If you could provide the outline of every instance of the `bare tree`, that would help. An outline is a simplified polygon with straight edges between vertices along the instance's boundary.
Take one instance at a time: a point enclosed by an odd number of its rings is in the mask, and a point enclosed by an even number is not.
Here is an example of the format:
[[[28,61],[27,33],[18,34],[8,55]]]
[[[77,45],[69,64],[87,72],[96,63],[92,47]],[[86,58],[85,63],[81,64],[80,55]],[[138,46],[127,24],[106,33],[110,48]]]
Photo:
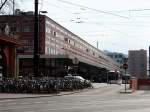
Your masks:
[[[14,10],[14,6],[15,4],[14,0],[0,0],[0,14],[13,14]]]

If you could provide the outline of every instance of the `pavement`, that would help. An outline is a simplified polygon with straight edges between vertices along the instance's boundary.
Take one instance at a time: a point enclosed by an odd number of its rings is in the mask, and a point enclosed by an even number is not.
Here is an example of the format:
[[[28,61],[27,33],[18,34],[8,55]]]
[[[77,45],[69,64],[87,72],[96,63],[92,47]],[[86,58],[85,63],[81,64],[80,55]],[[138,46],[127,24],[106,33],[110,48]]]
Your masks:
[[[10,93],[0,93],[0,100],[13,99],[18,99],[31,98],[46,97],[59,96],[73,94],[82,92],[89,91],[95,89],[105,88],[106,87],[110,85],[111,84],[101,83],[93,83],[93,89],[88,89],[90,88],[81,90],[69,91],[56,93],[50,94],[24,94]],[[121,90],[120,88],[120,93],[132,93],[132,90],[128,89],[126,91],[122,88]]]
[[[80,92],[74,94],[58,96],[48,97],[27,98],[24,97],[19,99],[14,99],[0,100],[0,112],[92,112],[141,112],[150,112],[150,105],[149,107],[150,102],[149,97],[150,99],[150,91],[136,91],[131,94],[121,94],[119,91],[124,90],[125,86],[122,84],[123,85],[112,84],[108,84],[94,83],[93,85],[95,89],[86,89]],[[24,95],[26,94],[22,94],[20,95]],[[7,96],[11,94],[6,95]],[[19,95],[16,96],[19,97]]]
[[[25,94],[11,93],[0,93],[0,100],[13,99],[18,99],[31,98],[46,97],[59,96],[72,94],[81,92],[86,91],[89,89],[85,89],[83,90],[78,90],[72,91],[62,92],[50,94]]]
[[[78,93],[91,90],[92,89],[85,89],[81,90],[77,90],[73,91],[62,92],[51,94],[24,94],[10,93],[0,93],[0,100],[13,99],[18,99],[31,98],[46,97],[59,96],[63,95],[67,95],[71,94]],[[105,83],[93,83],[93,85],[94,89],[101,88],[107,86],[107,84]]]
[[[129,89],[129,84],[126,85],[127,86],[125,90],[125,85],[124,86],[120,91],[120,93],[126,94],[130,94],[134,92],[136,92],[131,89]]]

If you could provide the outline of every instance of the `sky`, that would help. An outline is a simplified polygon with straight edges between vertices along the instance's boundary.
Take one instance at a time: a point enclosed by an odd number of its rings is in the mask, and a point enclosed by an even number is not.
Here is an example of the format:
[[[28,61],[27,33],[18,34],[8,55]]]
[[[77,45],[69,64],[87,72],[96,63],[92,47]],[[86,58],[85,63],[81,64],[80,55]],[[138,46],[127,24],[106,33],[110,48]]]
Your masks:
[[[143,49],[148,50],[148,48],[150,44],[150,0],[39,0],[39,10],[44,11],[46,10],[48,12],[46,15],[63,26],[89,43],[95,47],[97,47],[97,41],[99,44],[98,48],[101,50],[108,50],[114,52],[118,52],[128,54],[128,50],[136,50]],[[30,11],[34,10],[34,0],[17,0],[18,2],[16,6],[16,8],[20,8],[24,11]]]

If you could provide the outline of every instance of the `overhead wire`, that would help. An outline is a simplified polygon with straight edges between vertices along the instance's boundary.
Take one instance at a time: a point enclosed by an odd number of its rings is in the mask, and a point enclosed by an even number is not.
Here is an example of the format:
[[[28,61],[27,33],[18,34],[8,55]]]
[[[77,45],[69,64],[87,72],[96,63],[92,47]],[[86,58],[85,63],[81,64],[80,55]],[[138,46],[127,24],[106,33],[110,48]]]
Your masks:
[[[117,14],[111,13],[112,12],[118,12],[116,11],[109,11],[109,12],[96,9],[85,6],[78,4],[77,4],[63,0],[58,0],[58,1],[69,4],[75,6],[82,8],[87,9],[98,12],[99,13],[103,13],[111,15],[116,16],[123,18],[129,19],[129,17],[123,16],[121,16]],[[126,11],[130,12],[135,11],[135,12],[138,11],[146,11],[150,10],[150,9],[132,9],[128,10],[123,10]],[[126,36],[132,36],[128,34],[119,30],[118,30],[112,28],[108,28],[111,29],[113,31],[117,32]],[[113,23],[112,24],[117,25],[121,25],[123,24]],[[54,7],[58,7],[62,9],[62,7],[54,5],[56,6]],[[95,21],[95,23],[94,22],[91,24],[94,24],[98,25]],[[84,23],[88,23],[88,24],[91,22],[85,22],[84,20]],[[132,26],[130,23],[128,26]],[[51,2],[50,4],[52,5]],[[124,11],[119,11],[122,12]],[[106,24],[108,25],[107,22]],[[70,13],[72,13],[71,11]],[[78,14],[80,14],[79,12]],[[133,26],[135,26],[134,24]],[[140,25],[139,27],[141,27]]]
[[[57,0],[63,3],[69,4],[75,6],[80,7],[91,10],[101,13],[102,13],[115,16],[122,18],[129,19],[129,17],[123,16],[109,12],[96,9],[88,7],[83,5],[77,4],[70,2],[62,0]]]
[[[71,14],[74,14],[72,12],[62,7],[60,7],[60,6],[55,4],[48,1],[45,2],[52,6],[58,8],[60,8],[66,12],[67,12]]]
[[[125,10],[113,10],[109,12],[124,12],[133,11],[137,12],[135,11],[150,11],[150,9],[129,9]]]

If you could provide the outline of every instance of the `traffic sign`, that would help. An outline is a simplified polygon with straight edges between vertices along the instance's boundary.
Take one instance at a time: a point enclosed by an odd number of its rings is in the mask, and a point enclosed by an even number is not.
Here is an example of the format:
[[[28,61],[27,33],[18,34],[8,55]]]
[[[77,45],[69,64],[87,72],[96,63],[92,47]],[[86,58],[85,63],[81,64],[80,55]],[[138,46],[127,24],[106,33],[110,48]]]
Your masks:
[[[128,69],[128,64],[124,63],[123,66],[124,69]]]
[[[72,60],[73,64],[78,64],[79,62],[78,58],[77,59],[76,57]]]

